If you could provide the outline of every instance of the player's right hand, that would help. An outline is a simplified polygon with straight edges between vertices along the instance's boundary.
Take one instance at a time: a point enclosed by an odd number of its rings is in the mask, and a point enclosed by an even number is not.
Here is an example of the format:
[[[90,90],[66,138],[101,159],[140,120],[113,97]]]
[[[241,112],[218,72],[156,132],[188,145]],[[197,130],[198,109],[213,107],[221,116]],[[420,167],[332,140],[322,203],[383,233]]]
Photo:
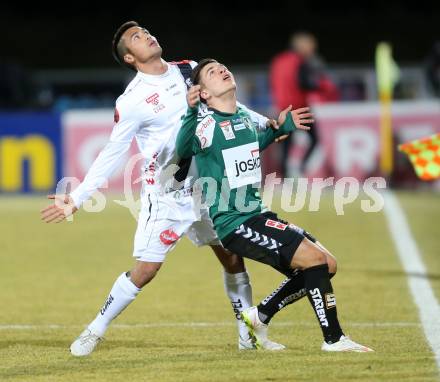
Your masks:
[[[196,86],[192,86],[188,91],[187,96],[187,102],[189,106],[189,107],[193,108],[197,106],[200,101],[200,85],[194,85]]]
[[[42,220],[47,223],[52,223],[50,222],[58,223],[70,216],[78,210],[74,203],[72,198],[66,194],[57,194],[59,195],[51,194],[53,195],[48,195],[48,199],[54,200],[54,203],[48,206],[40,211],[41,219]]]

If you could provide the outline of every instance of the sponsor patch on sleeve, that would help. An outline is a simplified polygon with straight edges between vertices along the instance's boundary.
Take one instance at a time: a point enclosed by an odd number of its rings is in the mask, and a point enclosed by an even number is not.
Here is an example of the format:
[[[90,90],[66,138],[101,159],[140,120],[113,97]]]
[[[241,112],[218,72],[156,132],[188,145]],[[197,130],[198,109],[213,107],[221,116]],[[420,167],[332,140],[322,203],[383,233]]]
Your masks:
[[[198,138],[200,142],[201,148],[203,149],[211,146],[212,142],[215,124],[216,123],[214,119],[211,115],[207,115],[207,116],[203,118],[201,122],[198,123],[196,130],[196,135]]]

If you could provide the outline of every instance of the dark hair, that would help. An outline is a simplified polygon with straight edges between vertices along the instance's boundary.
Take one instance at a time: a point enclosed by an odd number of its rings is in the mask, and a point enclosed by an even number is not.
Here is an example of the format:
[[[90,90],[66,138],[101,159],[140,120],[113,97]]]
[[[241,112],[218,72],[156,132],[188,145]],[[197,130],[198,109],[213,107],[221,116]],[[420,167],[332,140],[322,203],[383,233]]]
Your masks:
[[[198,85],[200,81],[200,75],[201,71],[206,65],[217,62],[217,60],[210,58],[204,58],[206,59],[202,59],[195,68],[193,68],[191,76],[191,80],[193,84],[194,85]]]
[[[121,38],[124,33],[130,28],[135,27],[141,27],[136,21],[128,21],[121,25],[117,30],[114,35],[112,43],[112,52],[113,56],[118,63],[123,66],[127,67],[132,70],[136,71],[136,69],[133,65],[126,62],[123,57],[128,51],[125,45],[121,43]]]
[[[191,80],[193,85],[198,85],[200,82],[200,74],[202,69],[208,64],[217,62],[217,60],[210,58],[205,58],[200,61],[197,66],[193,68],[191,76]],[[199,100],[203,103],[206,103],[206,99],[205,101],[201,96]]]

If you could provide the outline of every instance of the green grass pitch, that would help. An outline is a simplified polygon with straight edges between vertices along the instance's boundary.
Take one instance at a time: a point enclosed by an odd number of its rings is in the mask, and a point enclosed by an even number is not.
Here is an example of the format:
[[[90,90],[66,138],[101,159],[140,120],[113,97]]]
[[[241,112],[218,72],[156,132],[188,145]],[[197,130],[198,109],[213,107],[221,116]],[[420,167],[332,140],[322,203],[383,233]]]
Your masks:
[[[270,332],[271,338],[286,345],[288,350],[275,353],[237,350],[237,335],[231,307],[224,293],[221,267],[208,248],[194,248],[187,239],[183,239],[169,256],[156,279],[142,291],[137,300],[118,317],[106,335],[106,339],[90,357],[78,359],[71,356],[68,349],[71,342],[95,316],[116,277],[132,265],[132,242],[136,223],[127,210],[111,202],[100,214],[78,213],[72,223],[47,225],[39,221],[39,209],[47,204],[44,198],[8,198],[0,198],[0,381],[7,381],[327,381],[435,381],[439,378],[432,352],[426,342],[420,322],[382,213],[362,213],[359,202],[347,207],[345,216],[336,216],[330,197],[322,200],[320,212],[279,213],[285,218],[307,229],[320,239],[338,258],[339,272],[333,280],[341,323],[346,333],[356,340],[375,349],[373,354],[325,354],[320,351],[321,333],[307,299],[289,306],[275,317]],[[440,240],[438,228],[440,196],[429,193],[398,193],[429,272],[429,279],[438,299],[440,295]],[[256,303],[275,288],[283,277],[268,267],[247,261]]]

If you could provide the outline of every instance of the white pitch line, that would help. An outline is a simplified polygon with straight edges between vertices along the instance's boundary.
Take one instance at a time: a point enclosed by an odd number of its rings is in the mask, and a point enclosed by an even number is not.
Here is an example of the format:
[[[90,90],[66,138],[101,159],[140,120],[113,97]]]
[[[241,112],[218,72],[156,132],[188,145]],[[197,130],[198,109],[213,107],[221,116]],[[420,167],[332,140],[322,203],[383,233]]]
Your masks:
[[[158,328],[165,327],[163,328],[174,327],[178,328],[191,327],[209,327],[207,328],[226,326],[237,326],[232,320],[229,322],[202,322],[162,323],[118,324],[111,325],[111,328],[122,329],[139,329]],[[36,325],[26,324],[4,324],[0,326],[0,330],[48,330],[75,329],[84,327],[87,325],[69,325],[47,324]],[[344,324],[345,326],[362,327],[418,327],[422,325],[417,322],[349,322]],[[271,327],[293,327],[297,326],[308,327],[315,327],[316,323],[312,321],[310,322],[275,322],[271,324]]]
[[[407,275],[408,284],[414,301],[418,309],[421,323],[428,342],[433,351],[438,368],[440,369],[440,307],[429,282],[427,276],[427,272],[415,240],[412,235],[404,213],[395,195],[390,191],[384,193],[385,200],[384,209],[390,232],[403,268]]]

